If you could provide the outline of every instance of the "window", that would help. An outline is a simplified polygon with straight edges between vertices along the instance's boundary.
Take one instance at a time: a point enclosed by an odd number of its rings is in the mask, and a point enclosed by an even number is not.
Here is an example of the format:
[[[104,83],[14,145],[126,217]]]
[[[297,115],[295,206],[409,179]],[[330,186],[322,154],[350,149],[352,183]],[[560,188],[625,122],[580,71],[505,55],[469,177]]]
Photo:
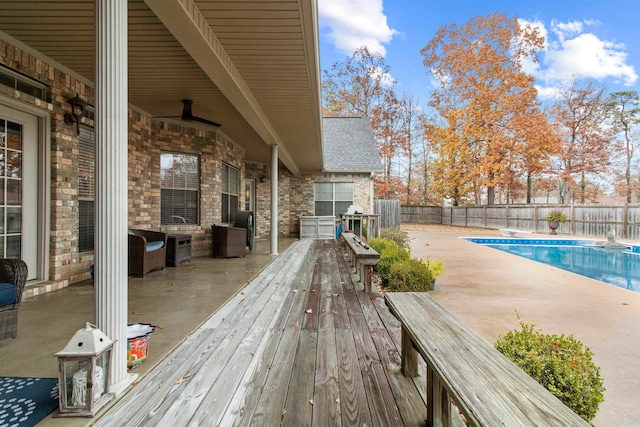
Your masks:
[[[23,195],[23,125],[9,121],[0,120],[0,258],[21,258],[22,242],[21,236],[22,232]]]
[[[79,208],[79,234],[78,238],[79,252],[90,251],[94,250],[94,235],[95,189],[95,130],[81,126],[80,131],[78,153],[78,186]]]
[[[222,170],[222,223],[231,223],[235,220],[235,215],[238,210],[239,198],[239,170],[227,164],[223,163]]]
[[[349,206],[353,204],[354,187],[353,183],[330,183],[325,182],[321,183],[315,183],[315,216],[328,216],[332,215],[337,217],[346,212]]]
[[[199,158],[195,155],[167,153],[162,153],[161,158],[160,178],[161,182],[161,224],[173,224],[180,223],[197,224],[199,216]]]
[[[47,102],[51,102],[51,97],[46,85],[38,81],[4,67],[5,66],[0,66],[0,84],[4,85],[16,90]]]

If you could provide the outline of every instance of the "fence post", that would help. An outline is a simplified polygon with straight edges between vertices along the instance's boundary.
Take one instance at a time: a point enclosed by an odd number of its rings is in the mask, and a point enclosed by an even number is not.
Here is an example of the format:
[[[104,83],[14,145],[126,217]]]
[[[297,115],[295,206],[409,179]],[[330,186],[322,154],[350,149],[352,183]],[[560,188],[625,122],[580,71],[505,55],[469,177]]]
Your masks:
[[[570,233],[571,235],[575,235],[575,214],[574,205],[573,202],[570,206]]]
[[[505,205],[505,219],[506,225],[505,223],[505,228],[509,228],[509,206],[507,205]]]
[[[627,233],[628,223],[628,204],[625,203],[623,207],[622,229],[622,238],[627,238],[628,232]]]
[[[534,206],[534,229],[534,233],[537,233],[538,231],[539,213],[539,206],[535,205],[537,206]]]
[[[487,208],[485,205],[483,208],[483,224],[484,228],[487,228]]]

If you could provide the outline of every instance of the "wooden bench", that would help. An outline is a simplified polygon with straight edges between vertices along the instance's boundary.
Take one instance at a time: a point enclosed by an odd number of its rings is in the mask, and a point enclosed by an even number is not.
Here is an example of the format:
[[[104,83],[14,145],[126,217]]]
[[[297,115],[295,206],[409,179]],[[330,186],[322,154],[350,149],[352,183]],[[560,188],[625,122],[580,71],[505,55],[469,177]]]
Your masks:
[[[355,269],[359,276],[361,282],[364,286],[365,292],[371,292],[371,278],[373,266],[380,260],[380,254],[369,246],[353,233],[341,233],[346,246],[350,264]]]
[[[427,393],[427,426],[445,426],[460,425],[460,418],[452,407],[452,402],[470,426],[587,426],[589,425],[542,386],[451,314],[426,293],[385,293],[386,304],[402,324],[402,371],[405,376],[418,376],[418,354],[426,361]]]

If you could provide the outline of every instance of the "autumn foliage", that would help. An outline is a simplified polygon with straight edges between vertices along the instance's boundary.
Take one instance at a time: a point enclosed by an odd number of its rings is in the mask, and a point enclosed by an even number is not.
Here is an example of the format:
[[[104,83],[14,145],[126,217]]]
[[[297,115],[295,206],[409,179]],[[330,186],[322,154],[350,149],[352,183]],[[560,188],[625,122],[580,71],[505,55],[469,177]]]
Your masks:
[[[441,27],[434,38],[421,50],[426,68],[439,84],[431,95],[430,105],[443,120],[426,126],[425,131],[437,157],[436,187],[444,198],[451,199],[455,205],[472,191],[478,192],[486,186],[488,203],[493,204],[495,187],[513,185],[519,177],[538,172],[544,168],[555,149],[557,141],[545,115],[541,112],[533,77],[522,70],[523,61],[536,61],[535,53],[543,47],[544,39],[535,28],[521,25],[517,20],[498,13],[485,17],[476,17],[460,27],[455,24]]]
[[[399,199],[406,204],[493,204],[498,196],[500,202],[523,201],[534,202],[534,196],[559,195],[559,202],[588,202],[597,200],[603,175],[613,176],[612,186],[629,201],[640,200],[640,174],[636,151],[640,118],[640,99],[637,92],[620,92],[607,96],[605,88],[592,82],[582,82],[576,78],[559,91],[553,105],[542,108],[533,76],[525,72],[525,66],[535,62],[546,41],[537,28],[500,13],[478,16],[461,25],[453,23],[441,27],[420,52],[427,72],[436,87],[429,95],[429,110],[423,111],[412,93],[395,93],[396,82],[382,56],[363,47],[323,72],[322,91],[324,116],[366,116],[370,118],[384,172],[375,177],[375,195],[379,198]]]

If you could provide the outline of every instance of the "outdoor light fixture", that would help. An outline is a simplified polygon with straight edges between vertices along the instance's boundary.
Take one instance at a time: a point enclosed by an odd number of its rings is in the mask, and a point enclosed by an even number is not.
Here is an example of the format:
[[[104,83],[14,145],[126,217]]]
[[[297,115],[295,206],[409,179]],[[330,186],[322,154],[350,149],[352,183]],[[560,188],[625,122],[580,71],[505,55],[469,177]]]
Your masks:
[[[113,399],[114,395],[109,393],[109,378],[111,363],[112,349],[114,342],[95,326],[87,322],[84,328],[77,331],[64,349],[55,354],[58,360],[59,411],[55,416],[64,417],[72,416],[93,417],[101,407]]]
[[[67,101],[71,106],[72,110],[71,113],[65,113],[64,118],[65,124],[71,124],[76,123],[77,129],[77,134],[80,135],[80,129],[79,125],[84,113],[84,108],[89,104],[77,95]]]

